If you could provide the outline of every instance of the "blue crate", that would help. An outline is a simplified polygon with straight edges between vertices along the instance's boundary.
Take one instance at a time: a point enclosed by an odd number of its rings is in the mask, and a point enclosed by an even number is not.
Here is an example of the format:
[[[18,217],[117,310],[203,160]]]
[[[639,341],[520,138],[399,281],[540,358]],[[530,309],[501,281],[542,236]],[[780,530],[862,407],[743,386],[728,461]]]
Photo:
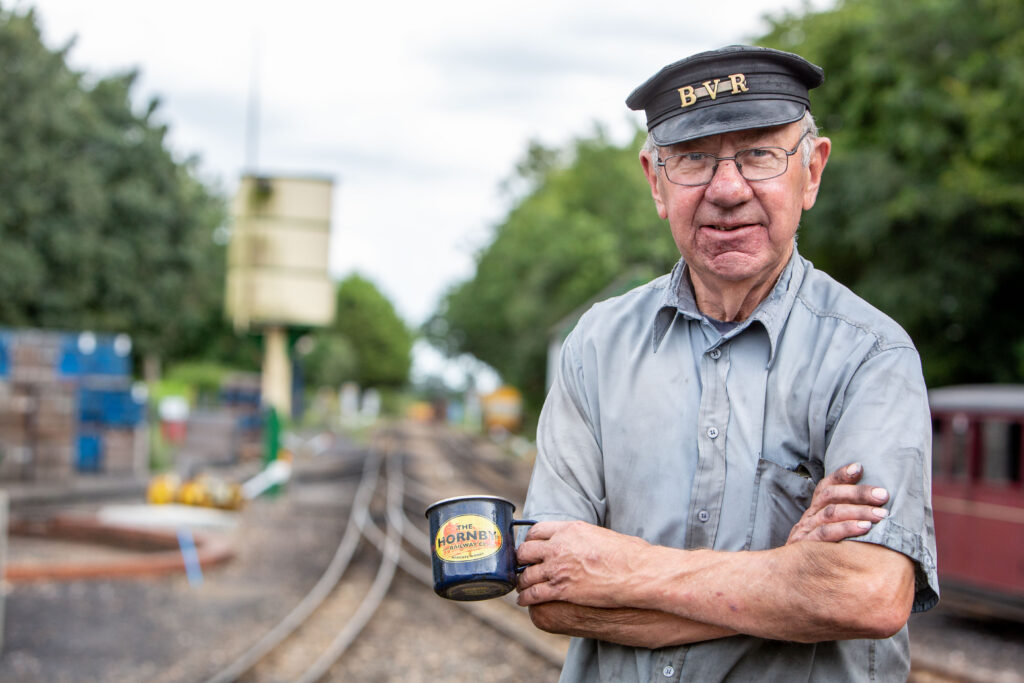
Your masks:
[[[119,353],[117,347],[113,338],[110,338],[98,347],[97,354],[101,374],[116,375],[129,375],[131,371],[130,362],[130,355]]]
[[[130,358],[126,356],[121,356],[117,354],[113,346],[113,342],[109,340],[99,340],[94,350],[88,354],[79,353],[82,374],[93,375],[110,375],[121,376],[130,374]]]
[[[82,386],[79,390],[79,418],[81,422],[88,422],[111,426],[127,427],[136,425],[144,419],[145,413],[145,403],[136,400],[130,389],[104,388],[97,388]]]
[[[127,392],[119,391],[114,391],[110,392],[104,392],[102,399],[102,423],[109,425],[118,425],[125,424],[129,418],[126,409],[130,401],[130,394],[126,396]]]
[[[67,333],[62,336],[62,353],[59,363],[59,371],[66,376],[129,376],[131,372],[131,343],[128,335],[99,335],[92,333]]]
[[[7,348],[8,346],[8,335],[5,331],[0,331],[0,378],[5,377],[9,374],[9,360]]]
[[[104,392],[101,390],[82,387],[79,390],[79,419],[84,422],[100,422],[103,420],[104,402]]]
[[[134,401],[131,391],[117,391],[105,392],[103,399],[103,422],[108,425],[117,426],[129,426],[137,424],[142,418],[142,405]]]
[[[226,405],[233,406],[249,406],[258,407],[261,402],[261,393],[259,389],[254,389],[234,387],[221,388],[220,395],[221,402]]]
[[[99,472],[102,468],[102,437],[98,434],[85,433],[79,435],[78,444],[77,470],[81,472]]]
[[[264,421],[261,414],[256,413],[252,414],[239,416],[236,423],[239,430],[244,431],[262,430]]]
[[[62,337],[60,356],[58,362],[58,373],[63,376],[68,377],[76,377],[80,375],[82,371],[81,364],[81,355],[78,350],[75,335],[66,334]]]

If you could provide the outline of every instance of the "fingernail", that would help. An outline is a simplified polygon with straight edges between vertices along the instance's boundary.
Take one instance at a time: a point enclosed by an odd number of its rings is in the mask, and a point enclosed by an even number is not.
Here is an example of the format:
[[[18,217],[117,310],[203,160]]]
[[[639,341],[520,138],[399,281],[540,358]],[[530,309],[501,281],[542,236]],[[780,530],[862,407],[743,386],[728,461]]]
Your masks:
[[[846,470],[847,474],[851,476],[854,476],[860,473],[861,469],[861,465],[859,463],[855,463],[848,466]]]
[[[872,495],[877,499],[883,501],[887,500],[889,495],[887,491],[883,488],[878,487],[873,489],[872,490]]]
[[[883,508],[874,508],[872,511],[874,515],[880,518],[885,518],[889,516],[889,511]]]
[[[857,526],[863,529],[867,529],[871,528],[872,524],[870,521],[866,521],[862,520],[857,522]]]

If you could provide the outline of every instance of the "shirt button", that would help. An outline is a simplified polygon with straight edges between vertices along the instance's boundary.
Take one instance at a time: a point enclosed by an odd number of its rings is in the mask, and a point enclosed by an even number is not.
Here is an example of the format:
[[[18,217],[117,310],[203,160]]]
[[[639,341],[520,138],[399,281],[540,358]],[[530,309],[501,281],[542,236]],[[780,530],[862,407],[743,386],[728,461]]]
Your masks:
[[[719,359],[721,355],[721,351],[719,348],[715,348],[710,351],[709,354],[712,359],[715,360]]]
[[[706,510],[700,510],[697,515],[699,520],[702,522],[706,522],[709,520],[710,516],[709,512]]]
[[[675,671],[674,666],[668,665],[664,667],[662,672],[665,677],[670,677],[674,676]]]
[[[706,434],[710,439],[716,439],[719,434],[719,430],[715,427],[712,426],[707,429]]]

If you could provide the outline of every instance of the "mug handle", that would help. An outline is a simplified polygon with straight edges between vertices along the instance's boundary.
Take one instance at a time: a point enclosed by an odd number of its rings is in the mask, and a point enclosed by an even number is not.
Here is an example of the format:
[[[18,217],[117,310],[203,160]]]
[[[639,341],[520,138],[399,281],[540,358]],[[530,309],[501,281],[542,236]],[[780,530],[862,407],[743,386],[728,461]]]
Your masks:
[[[512,520],[511,525],[512,527],[519,526],[532,526],[538,522],[535,520]],[[517,574],[525,570],[526,566],[527,567],[531,565],[516,565],[515,570]]]

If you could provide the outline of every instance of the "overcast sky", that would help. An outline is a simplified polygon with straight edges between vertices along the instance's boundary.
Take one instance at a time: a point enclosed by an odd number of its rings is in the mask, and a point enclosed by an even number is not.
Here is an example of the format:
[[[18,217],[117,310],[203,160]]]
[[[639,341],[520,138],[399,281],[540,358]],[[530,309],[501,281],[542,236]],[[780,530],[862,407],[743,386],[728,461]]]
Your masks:
[[[241,173],[253,164],[246,151],[246,115],[254,73],[258,74],[260,134],[255,169],[268,173],[329,175],[335,180],[330,262],[331,274],[340,279],[355,269],[375,282],[409,323],[417,326],[432,312],[447,287],[472,275],[474,251],[485,245],[510,204],[499,189],[532,138],[554,146],[591,133],[598,122],[622,141],[642,119],[622,103],[630,91],[662,66],[697,51],[749,40],[767,30],[762,15],[802,9],[804,0],[662,1],[604,3],[593,0],[492,2],[384,2],[224,0],[41,0],[3,3],[8,9],[35,6],[47,45],[57,47],[78,36],[69,56],[73,67],[101,77],[136,67],[141,73],[134,99],[141,106],[154,96],[160,98],[159,118],[170,126],[170,143],[181,158],[197,155],[202,178],[231,194]],[[829,0],[817,0],[812,7],[829,6]]]

